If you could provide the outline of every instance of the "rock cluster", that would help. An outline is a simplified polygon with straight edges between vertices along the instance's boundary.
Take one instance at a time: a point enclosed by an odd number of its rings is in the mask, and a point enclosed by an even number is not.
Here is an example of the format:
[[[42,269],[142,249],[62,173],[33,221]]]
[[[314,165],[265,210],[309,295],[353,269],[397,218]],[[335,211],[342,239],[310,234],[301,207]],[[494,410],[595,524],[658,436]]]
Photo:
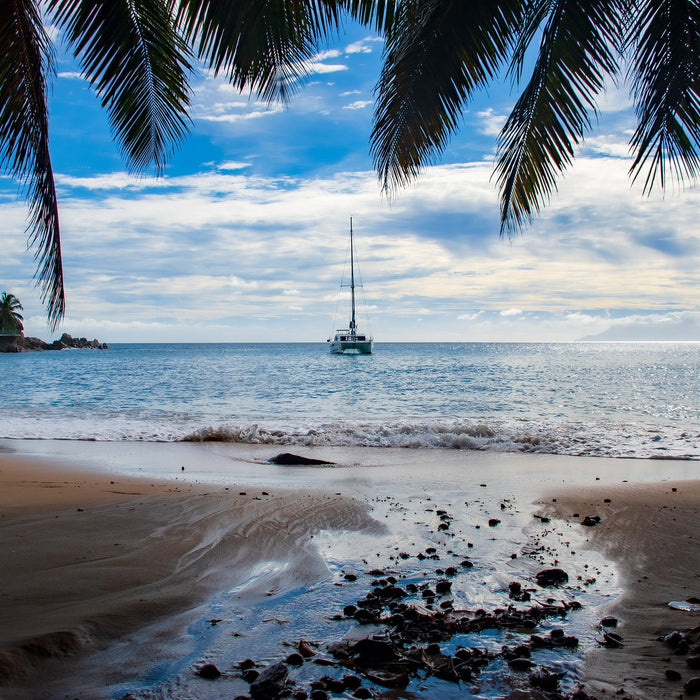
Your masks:
[[[675,630],[657,639],[672,649],[675,656],[685,658],[685,664],[688,671],[692,676],[684,683],[683,689],[686,696],[700,695],[700,676],[692,675],[695,671],[700,670],[700,626],[687,630]],[[667,679],[671,681],[679,681],[683,680],[683,674],[674,669],[668,668],[665,673]]]
[[[97,340],[98,339],[90,340],[86,338],[73,338],[69,333],[64,333],[61,338],[50,343],[34,337],[26,337],[22,335],[0,337],[0,352],[20,352],[41,351],[60,350],[69,348],[88,349],[108,349],[108,345]]]

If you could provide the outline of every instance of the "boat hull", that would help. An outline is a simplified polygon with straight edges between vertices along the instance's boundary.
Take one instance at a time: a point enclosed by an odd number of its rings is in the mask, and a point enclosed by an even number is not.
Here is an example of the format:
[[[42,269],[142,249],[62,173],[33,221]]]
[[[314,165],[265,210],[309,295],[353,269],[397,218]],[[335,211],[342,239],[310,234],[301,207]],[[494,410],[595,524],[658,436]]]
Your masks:
[[[360,341],[358,340],[333,340],[330,344],[330,352],[333,354],[372,354],[373,350],[373,339]]]

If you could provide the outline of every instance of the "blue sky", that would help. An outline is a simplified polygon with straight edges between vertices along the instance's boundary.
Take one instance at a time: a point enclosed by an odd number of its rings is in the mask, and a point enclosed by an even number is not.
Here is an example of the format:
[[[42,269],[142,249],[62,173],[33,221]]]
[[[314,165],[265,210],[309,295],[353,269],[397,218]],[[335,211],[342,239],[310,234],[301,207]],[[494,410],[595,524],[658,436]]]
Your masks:
[[[376,341],[549,341],[599,337],[618,340],[700,340],[699,242],[700,195],[695,187],[644,197],[640,185],[630,186],[627,142],[635,123],[625,88],[610,90],[592,131],[548,207],[524,234],[510,241],[499,239],[497,194],[492,176],[497,133],[516,96],[508,84],[496,84],[469,104],[461,126],[444,155],[413,184],[389,201],[380,191],[369,153],[374,85],[379,75],[382,41],[363,28],[351,27],[314,58],[309,79],[289,105],[268,105],[233,90],[225,81],[200,71],[193,81],[193,131],[174,155],[163,179],[130,177],[109,132],[106,116],[71,61],[61,57],[51,91],[51,149],[59,194],[68,314],[58,330],[111,342],[244,341],[324,341],[333,328],[348,240],[349,216],[353,216],[367,312]],[[51,338],[34,282],[34,260],[26,245],[26,207],[14,181],[1,177],[0,207],[5,233],[4,255],[0,257],[0,291],[12,291],[23,302],[27,334]],[[343,313],[335,325],[348,322]]]

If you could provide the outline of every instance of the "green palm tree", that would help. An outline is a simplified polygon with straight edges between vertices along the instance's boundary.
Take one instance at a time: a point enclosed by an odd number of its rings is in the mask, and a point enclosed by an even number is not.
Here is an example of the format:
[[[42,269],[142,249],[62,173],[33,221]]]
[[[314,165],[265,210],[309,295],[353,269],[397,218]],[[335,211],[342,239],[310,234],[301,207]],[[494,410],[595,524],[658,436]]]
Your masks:
[[[645,193],[657,185],[664,188],[669,177],[682,181],[695,179],[700,171],[700,4],[695,0],[494,0],[479,2],[455,2],[451,0],[407,0],[397,5],[397,13],[387,35],[385,61],[379,83],[371,147],[382,186],[389,191],[411,180],[446,147],[471,96],[506,71],[522,90],[500,134],[495,174],[501,193],[501,233],[518,231],[547,202],[596,115],[596,104],[608,80],[619,84],[624,67],[639,124],[630,141],[634,159],[629,173],[634,180],[643,175]],[[533,64],[530,76],[524,79],[525,64]]]
[[[313,55],[321,39],[340,24],[343,10],[381,30],[388,20],[392,2],[361,0],[4,0],[0,17],[0,166],[23,183],[29,207],[29,240],[37,261],[36,275],[53,329],[65,313],[58,205],[50,154],[46,85],[53,70],[53,49],[44,21],[58,28],[79,61],[81,70],[107,111],[113,135],[132,171],[161,173],[173,151],[189,130],[189,78],[195,58],[227,78],[238,88],[252,90],[268,100],[288,98],[305,72],[305,61]]]
[[[630,143],[635,155],[630,175],[635,179],[644,173],[644,190],[666,185],[667,178],[694,179],[700,169],[700,3],[696,0],[257,0],[4,0],[0,21],[0,164],[25,185],[30,214],[28,232],[38,265],[36,274],[51,324],[56,327],[65,310],[58,207],[49,149],[46,91],[52,68],[52,46],[42,18],[58,28],[78,59],[82,72],[107,110],[113,134],[133,171],[160,173],[189,128],[189,75],[197,59],[241,89],[253,91],[267,100],[290,98],[305,71],[305,62],[348,15],[386,36],[384,63],[376,90],[377,100],[370,148],[384,189],[390,191],[409,182],[447,147],[473,94],[507,72],[523,89],[500,135],[495,173],[501,196],[501,233],[517,231],[546,203],[596,115],[596,104],[608,78],[618,81],[625,65],[639,123]],[[533,55],[534,59],[530,78],[522,77]]]
[[[21,333],[23,330],[23,316],[19,313],[23,308],[19,300],[12,293],[3,292],[0,298],[0,332]]]

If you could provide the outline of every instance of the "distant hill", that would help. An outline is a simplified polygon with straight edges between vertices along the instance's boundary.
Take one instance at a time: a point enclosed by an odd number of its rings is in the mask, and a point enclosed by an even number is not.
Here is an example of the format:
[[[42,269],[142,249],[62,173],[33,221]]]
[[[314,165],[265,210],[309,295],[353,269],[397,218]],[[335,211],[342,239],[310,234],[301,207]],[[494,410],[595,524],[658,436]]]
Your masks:
[[[579,340],[586,341],[616,341],[641,342],[680,341],[684,342],[693,341],[700,341],[700,321],[695,314],[686,313],[674,318],[663,317],[663,319],[651,318],[647,321],[641,320],[637,322],[625,324],[619,323],[600,333],[583,337]]]

